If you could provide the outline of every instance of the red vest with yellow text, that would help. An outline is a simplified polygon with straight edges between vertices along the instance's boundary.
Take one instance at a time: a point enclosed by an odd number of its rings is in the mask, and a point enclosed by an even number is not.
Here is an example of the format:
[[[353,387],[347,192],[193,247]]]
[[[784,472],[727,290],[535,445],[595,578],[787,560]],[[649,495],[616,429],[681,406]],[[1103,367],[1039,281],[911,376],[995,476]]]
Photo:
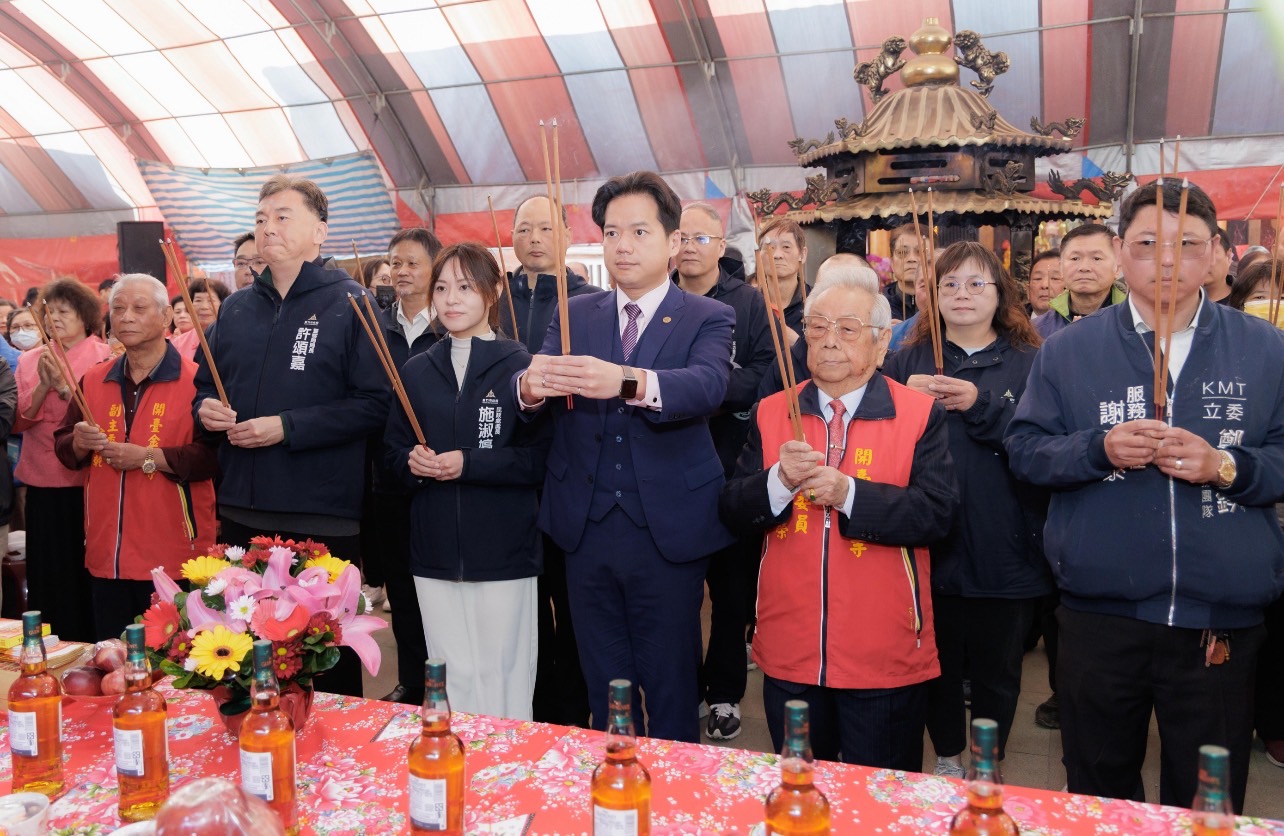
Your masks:
[[[213,480],[188,483],[175,481],[159,470],[149,477],[139,469],[120,472],[93,455],[85,487],[86,566],[92,576],[109,579],[151,580],[150,570],[161,565],[171,577],[177,578],[182,562],[207,552],[215,539],[215,500]],[[125,358],[96,365],[83,377],[83,389],[90,411],[112,441],[127,442],[146,447],[170,447],[186,445],[193,440],[192,405],[196,364],[173,353],[162,362],[162,368],[177,359],[181,364],[177,380],[151,380],[142,390],[127,436],[121,386],[117,379],[107,379],[114,369],[123,374]]]
[[[811,504],[801,491],[794,499],[788,520],[765,533],[759,579],[756,629],[753,641],[753,657],[765,674],[786,681],[847,689],[893,688],[919,683],[939,676],[931,607],[928,550],[855,540],[842,535],[839,510]],[[902,487],[908,486],[916,443],[926,428],[933,400],[886,378],[896,414],[890,419],[864,420],[857,414],[848,424],[843,455],[837,469],[853,478]],[[780,445],[793,439],[784,391],[763,399],[756,412],[765,470],[778,462]],[[805,439],[814,449],[825,451],[831,442],[824,418],[804,410],[802,421]],[[823,402],[828,397],[816,389]]]

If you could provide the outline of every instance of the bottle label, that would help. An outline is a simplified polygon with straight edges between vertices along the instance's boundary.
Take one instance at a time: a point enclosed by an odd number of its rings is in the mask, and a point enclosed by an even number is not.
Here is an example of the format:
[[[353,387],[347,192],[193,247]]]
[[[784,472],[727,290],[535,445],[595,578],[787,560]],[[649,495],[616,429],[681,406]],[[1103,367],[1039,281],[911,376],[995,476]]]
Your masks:
[[[251,752],[240,749],[241,782],[242,788],[247,792],[271,803],[274,799],[272,775],[273,771],[272,756],[271,752]]]
[[[593,812],[594,830],[594,836],[638,836],[638,813],[637,809],[629,810],[616,810],[594,805]]]
[[[144,777],[145,772],[143,734],[142,730],[130,730],[114,728],[115,763],[118,774],[138,778]]]
[[[447,796],[447,781],[443,779],[426,779],[411,774],[409,778],[410,814],[412,826],[418,829],[432,831],[444,831],[447,826],[446,800]]]
[[[13,754],[25,757],[36,757],[39,753],[39,749],[37,729],[37,714],[33,712],[22,712],[10,710],[8,714],[9,722],[10,747]]]

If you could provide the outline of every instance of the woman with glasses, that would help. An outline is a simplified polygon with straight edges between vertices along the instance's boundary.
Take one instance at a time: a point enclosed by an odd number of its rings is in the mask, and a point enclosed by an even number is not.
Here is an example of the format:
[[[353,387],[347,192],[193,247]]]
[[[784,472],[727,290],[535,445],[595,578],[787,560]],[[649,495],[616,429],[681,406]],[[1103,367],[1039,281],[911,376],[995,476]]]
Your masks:
[[[936,774],[963,777],[960,755],[967,743],[963,682],[966,672],[972,683],[972,716],[993,719],[999,723],[1001,759],[1020,691],[1023,641],[1042,597],[1054,589],[1040,543],[1047,494],[1018,482],[1009,474],[1002,438],[1023,391],[1040,340],[1024,310],[1021,291],[992,252],[976,242],[959,242],[944,249],[937,261],[944,374],[936,374],[927,316],[920,316],[901,350],[888,357],[883,374],[935,398],[947,409],[950,453],[954,461],[962,505],[948,536],[932,547],[931,587],[941,674],[929,690],[928,730],[937,754]]]

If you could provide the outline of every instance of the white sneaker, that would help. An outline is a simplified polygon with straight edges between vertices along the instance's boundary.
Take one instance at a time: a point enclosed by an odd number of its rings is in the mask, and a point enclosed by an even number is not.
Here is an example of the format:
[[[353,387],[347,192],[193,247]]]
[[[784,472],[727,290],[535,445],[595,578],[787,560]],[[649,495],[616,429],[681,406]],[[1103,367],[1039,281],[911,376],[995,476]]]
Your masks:
[[[946,757],[938,756],[933,775],[961,779],[966,775],[960,756]]]
[[[386,594],[383,587],[374,587],[367,584],[362,584],[361,591],[369,602],[371,609],[383,603],[387,598]]]
[[[729,740],[739,736],[742,730],[741,725],[741,717],[739,705],[735,703],[719,703],[710,706],[711,712],[706,728],[706,734],[710,739],[721,740]]]
[[[747,671],[757,670],[758,666],[754,661],[752,657],[752,644],[747,641],[746,645]]]

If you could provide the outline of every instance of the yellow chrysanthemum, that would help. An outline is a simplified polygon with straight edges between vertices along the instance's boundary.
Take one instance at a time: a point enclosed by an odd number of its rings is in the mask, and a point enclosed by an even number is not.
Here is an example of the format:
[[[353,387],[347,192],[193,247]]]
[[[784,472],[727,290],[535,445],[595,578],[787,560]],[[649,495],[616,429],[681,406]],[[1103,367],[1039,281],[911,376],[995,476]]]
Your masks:
[[[200,631],[193,639],[189,658],[194,664],[197,672],[212,679],[221,680],[228,670],[240,671],[240,664],[251,650],[253,645],[252,639],[245,633],[235,633],[221,625],[215,625],[212,629]]]
[[[346,568],[351,565],[349,561],[337,558],[329,553],[327,553],[321,556],[308,559],[305,564],[305,568],[312,568],[319,567],[325,569],[329,576],[329,581],[332,583],[336,582],[339,577]]]
[[[206,586],[219,572],[230,567],[231,563],[226,560],[205,555],[187,561],[182,565],[181,570],[182,577],[201,587]]]

